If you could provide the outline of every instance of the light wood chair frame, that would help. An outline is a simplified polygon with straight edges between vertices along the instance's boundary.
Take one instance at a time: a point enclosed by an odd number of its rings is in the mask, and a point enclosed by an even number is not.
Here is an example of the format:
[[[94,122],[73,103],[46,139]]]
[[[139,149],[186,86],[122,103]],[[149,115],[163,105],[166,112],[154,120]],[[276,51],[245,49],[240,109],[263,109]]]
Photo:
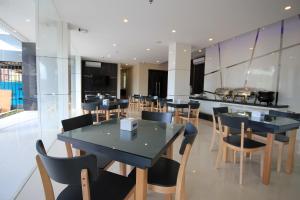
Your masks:
[[[179,117],[181,120],[190,122],[194,123],[194,126],[195,124],[198,129],[199,123],[199,119],[200,121],[199,117],[200,111],[200,105],[199,108],[193,109],[192,110],[191,105],[189,105],[188,110],[188,115],[187,117],[183,116],[178,115],[180,116]],[[190,114],[195,113],[195,115],[193,118],[192,115]]]
[[[184,200],[186,199],[185,180],[185,173],[188,160],[191,150],[192,146],[191,144],[187,144],[183,155],[182,156],[180,163],[180,165],[177,177],[177,185],[172,187],[165,187],[156,185],[148,184],[149,191],[150,190],[151,190],[155,192],[164,194],[166,195],[166,199],[172,199],[172,194],[175,194],[175,200]]]
[[[244,158],[245,154],[251,154],[251,155],[255,152],[260,152],[261,159],[260,160],[260,174],[262,177],[263,169],[263,162],[264,158],[265,146],[256,148],[245,148],[244,146],[245,132],[245,127],[244,123],[241,123],[241,136],[240,134],[241,140],[241,147],[238,147],[225,142],[223,138],[228,136],[229,134],[229,127],[227,126],[222,126],[221,118],[219,116],[218,119],[218,123],[219,129],[222,133],[222,137],[220,137],[219,147],[217,157],[215,169],[216,167],[216,169],[220,167],[220,165],[223,155],[223,161],[226,156],[227,158],[227,148],[228,148],[234,151],[234,160],[236,160],[236,157],[235,152],[240,152],[240,167],[239,184],[243,184],[244,163]]]
[[[36,160],[38,169],[40,173],[44,190],[45,198],[47,200],[55,200],[55,196],[52,183],[50,178],[45,168],[39,155],[36,155]],[[91,200],[90,189],[88,171],[88,169],[82,169],[81,172],[81,178],[82,196],[83,200]],[[128,194],[125,198],[124,200],[128,200],[132,198],[135,199],[135,187],[133,187],[133,188]]]

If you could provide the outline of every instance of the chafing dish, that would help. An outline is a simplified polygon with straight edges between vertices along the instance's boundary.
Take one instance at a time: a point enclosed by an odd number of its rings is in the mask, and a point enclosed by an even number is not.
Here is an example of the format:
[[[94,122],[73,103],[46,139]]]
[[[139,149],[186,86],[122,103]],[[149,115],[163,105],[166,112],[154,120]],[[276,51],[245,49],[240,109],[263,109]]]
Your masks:
[[[237,88],[232,91],[232,96],[234,103],[236,100],[240,98],[242,103],[247,103],[250,98],[251,98],[255,99],[256,97],[257,92],[256,89],[252,88]]]
[[[257,99],[261,105],[262,101],[263,102],[267,104],[268,106],[271,105],[272,105],[272,103],[274,100],[274,92],[272,91],[259,91],[257,94]]]
[[[228,101],[227,100],[232,97],[232,89],[228,88],[217,88],[215,91],[215,98],[216,100],[218,96],[220,98],[224,101]]]

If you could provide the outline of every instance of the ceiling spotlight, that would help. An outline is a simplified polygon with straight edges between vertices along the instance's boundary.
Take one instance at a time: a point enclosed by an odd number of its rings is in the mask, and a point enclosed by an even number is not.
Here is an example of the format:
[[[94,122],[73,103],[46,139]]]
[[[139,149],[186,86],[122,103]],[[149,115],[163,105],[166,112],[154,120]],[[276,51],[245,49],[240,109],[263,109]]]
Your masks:
[[[137,60],[136,56],[134,59],[133,57],[133,60]]]
[[[249,50],[253,50],[253,47],[250,47]]]
[[[158,61],[157,59],[156,63],[160,63],[159,59]]]
[[[148,48],[147,47],[146,51],[150,51],[152,49]]]
[[[124,18],[123,21],[124,23],[128,23],[128,19],[126,18]]]
[[[15,33],[18,31],[14,30],[12,31]]]
[[[118,45],[115,43],[113,43],[112,46],[115,47]]]
[[[109,54],[106,56],[109,58],[111,58],[111,55]]]
[[[185,49],[182,51],[187,52],[187,50]]]
[[[213,41],[213,38],[209,38],[209,41]]]
[[[125,65],[128,66],[127,62]]]
[[[197,51],[200,53],[203,51],[200,49]]]
[[[28,22],[32,21],[29,19],[24,20],[27,22]]]
[[[175,31],[173,28],[172,33],[176,33],[176,29]]]
[[[285,5],[284,10],[290,10],[292,8],[289,4],[288,6],[286,6]]]

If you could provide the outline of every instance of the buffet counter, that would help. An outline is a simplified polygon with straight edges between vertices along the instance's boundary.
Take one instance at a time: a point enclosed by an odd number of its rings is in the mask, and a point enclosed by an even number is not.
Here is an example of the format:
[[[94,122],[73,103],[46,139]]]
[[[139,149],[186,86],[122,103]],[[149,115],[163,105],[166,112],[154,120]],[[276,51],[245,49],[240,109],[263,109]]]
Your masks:
[[[274,105],[258,104],[250,103],[234,102],[219,100],[212,99],[200,97],[194,97],[190,96],[190,100],[198,101],[200,104],[201,111],[200,118],[202,118],[210,120],[213,112],[213,107],[228,107],[231,112],[238,112],[249,111],[247,112],[257,111],[263,113],[268,114],[269,110],[274,110],[287,111],[289,106],[287,105]]]

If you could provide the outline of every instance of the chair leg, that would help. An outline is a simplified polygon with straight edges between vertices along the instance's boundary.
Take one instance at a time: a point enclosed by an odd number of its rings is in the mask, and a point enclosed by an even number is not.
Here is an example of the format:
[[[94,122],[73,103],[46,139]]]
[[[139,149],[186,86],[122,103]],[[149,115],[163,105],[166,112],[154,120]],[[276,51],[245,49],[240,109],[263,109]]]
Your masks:
[[[239,184],[242,185],[243,181],[243,175],[244,161],[244,153],[242,152],[240,152],[241,156],[240,154],[240,171]]]
[[[234,151],[233,154],[233,161],[235,165],[236,163],[236,151]]]
[[[216,170],[217,169],[220,167],[220,163],[222,159],[223,150],[225,145],[223,143],[221,139],[220,139],[218,151],[217,158],[215,166]]]
[[[172,194],[165,194],[164,196],[166,197],[163,199],[168,200],[172,200]]]
[[[262,152],[260,156],[260,175],[262,178],[263,174],[264,160],[264,152]]]
[[[278,147],[278,151],[277,166],[277,172],[280,173],[281,169],[282,157],[284,146],[283,144],[279,144]]]
[[[120,175],[125,176],[127,175],[126,164],[120,162],[119,165],[120,171]]]
[[[216,135],[216,131],[214,126],[213,128],[212,137],[210,145],[210,151],[214,150],[213,149],[213,147],[215,143]]]

